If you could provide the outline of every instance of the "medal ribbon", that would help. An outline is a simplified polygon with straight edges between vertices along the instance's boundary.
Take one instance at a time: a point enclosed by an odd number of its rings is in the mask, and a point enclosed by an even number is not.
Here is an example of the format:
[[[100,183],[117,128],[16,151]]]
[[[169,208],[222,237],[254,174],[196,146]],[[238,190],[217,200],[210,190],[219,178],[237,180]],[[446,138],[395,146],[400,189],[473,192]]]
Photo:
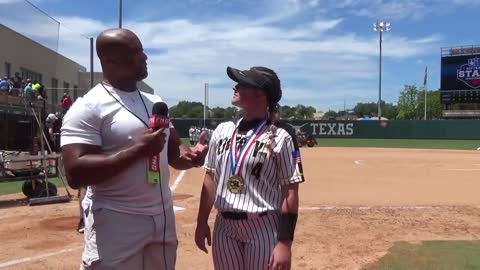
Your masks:
[[[247,155],[251,147],[260,135],[262,134],[266,127],[266,119],[260,122],[255,128],[251,136],[250,135],[244,145],[240,149],[236,150],[236,137],[238,126],[242,120],[237,123],[236,127],[233,132],[230,144],[230,156],[232,163],[231,170],[233,175],[240,175],[240,173]]]

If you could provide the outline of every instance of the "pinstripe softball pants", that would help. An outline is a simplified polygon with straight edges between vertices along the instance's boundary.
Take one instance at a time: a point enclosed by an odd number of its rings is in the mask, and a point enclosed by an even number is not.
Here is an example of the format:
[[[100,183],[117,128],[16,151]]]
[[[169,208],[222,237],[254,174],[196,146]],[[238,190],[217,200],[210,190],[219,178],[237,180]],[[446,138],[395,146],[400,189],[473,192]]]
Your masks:
[[[237,220],[225,219],[219,214],[217,215],[214,227],[212,245],[214,266],[215,270],[259,270],[268,269],[268,263],[272,252],[277,242],[277,230],[279,222],[279,215],[276,213],[270,213],[267,215],[244,220]]]

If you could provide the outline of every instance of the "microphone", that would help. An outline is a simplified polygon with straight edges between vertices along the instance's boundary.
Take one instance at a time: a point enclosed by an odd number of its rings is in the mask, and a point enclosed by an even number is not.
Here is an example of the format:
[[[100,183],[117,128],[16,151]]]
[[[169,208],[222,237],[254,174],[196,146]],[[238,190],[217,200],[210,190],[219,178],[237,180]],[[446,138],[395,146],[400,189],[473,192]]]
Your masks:
[[[155,131],[159,130],[160,128],[163,133],[163,130],[169,128],[169,123],[170,123],[168,115],[168,106],[163,102],[158,102],[153,105],[151,118],[150,116],[148,127]],[[161,155],[157,154],[153,156],[148,158],[147,167],[147,176],[149,184],[156,184],[160,183],[161,179],[162,179],[160,171],[160,156]]]
[[[151,118],[150,116],[148,127],[156,131],[160,129],[164,129],[169,128],[169,123],[170,123],[168,115],[168,107],[166,103],[162,102],[158,102],[153,105]]]

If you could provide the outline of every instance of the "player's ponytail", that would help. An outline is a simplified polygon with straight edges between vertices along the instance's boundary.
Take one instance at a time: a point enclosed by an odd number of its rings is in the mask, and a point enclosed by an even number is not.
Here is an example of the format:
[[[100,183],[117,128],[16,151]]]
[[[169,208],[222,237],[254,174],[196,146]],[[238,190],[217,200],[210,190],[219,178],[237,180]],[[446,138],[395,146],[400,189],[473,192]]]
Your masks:
[[[278,123],[280,116],[279,105],[277,104],[270,104],[267,108],[267,114],[270,125],[269,126],[269,130],[267,133],[267,140],[266,144],[267,152],[267,158],[274,157],[274,152],[273,148],[274,148],[273,144],[275,136],[277,129],[276,123]]]

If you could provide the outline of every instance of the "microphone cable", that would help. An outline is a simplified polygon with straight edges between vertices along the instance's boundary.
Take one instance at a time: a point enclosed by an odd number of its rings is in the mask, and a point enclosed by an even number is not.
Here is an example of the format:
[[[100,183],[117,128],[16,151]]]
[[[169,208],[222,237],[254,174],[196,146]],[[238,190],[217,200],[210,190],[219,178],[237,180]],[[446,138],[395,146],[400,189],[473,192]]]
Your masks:
[[[167,219],[164,201],[164,198],[162,186],[162,180],[161,180],[159,184],[160,189],[160,193],[161,197],[164,220],[163,233],[163,239],[162,243],[163,247],[163,256],[164,260],[165,270],[168,270],[166,256],[166,233]],[[160,169],[158,173],[159,175],[159,179],[162,179],[161,174],[161,173]],[[160,160],[160,153],[159,155],[159,162]],[[161,167],[159,163],[159,168]]]

